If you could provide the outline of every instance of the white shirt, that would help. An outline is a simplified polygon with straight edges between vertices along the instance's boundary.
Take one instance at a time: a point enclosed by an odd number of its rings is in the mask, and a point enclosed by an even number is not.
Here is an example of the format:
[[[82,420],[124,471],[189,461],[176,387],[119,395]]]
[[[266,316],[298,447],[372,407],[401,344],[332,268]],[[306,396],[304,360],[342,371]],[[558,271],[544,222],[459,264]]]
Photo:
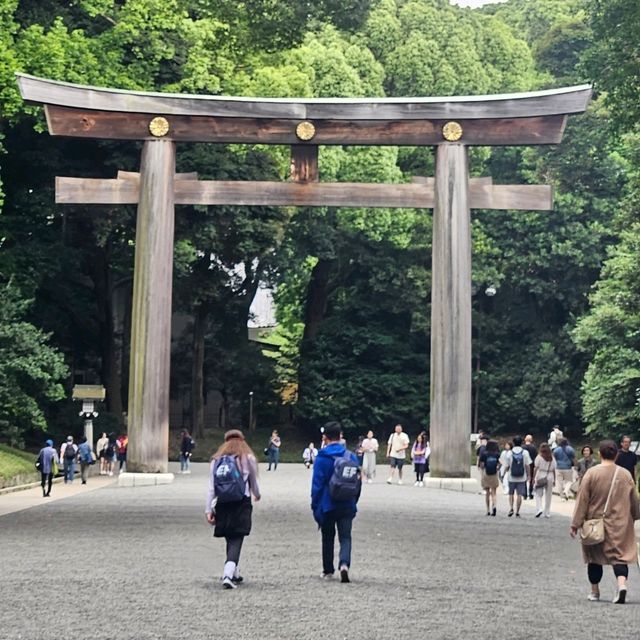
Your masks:
[[[531,458],[527,450],[518,446],[507,452],[505,457],[507,466],[509,467],[509,472],[508,482],[524,482],[527,478],[527,469],[529,469],[532,462]],[[516,454],[523,453],[524,475],[518,476],[513,476],[511,472],[511,463],[514,451]]]
[[[409,446],[410,442],[408,435],[402,431],[400,434],[394,432],[389,438],[388,443],[390,446],[390,452],[389,456],[394,458],[401,459],[406,458],[406,451]]]
[[[365,438],[362,442],[362,447],[365,452],[376,452],[379,448],[379,444],[376,438]]]

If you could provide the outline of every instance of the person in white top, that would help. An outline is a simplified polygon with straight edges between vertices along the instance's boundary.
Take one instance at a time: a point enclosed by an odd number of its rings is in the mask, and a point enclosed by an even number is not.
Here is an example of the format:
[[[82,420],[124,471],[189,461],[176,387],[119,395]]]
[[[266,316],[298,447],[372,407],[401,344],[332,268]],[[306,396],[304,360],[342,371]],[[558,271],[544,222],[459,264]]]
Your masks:
[[[305,449],[303,453],[303,459],[305,467],[308,469],[313,465],[318,454],[318,450],[312,441]]]
[[[388,441],[387,456],[390,462],[390,475],[387,481],[388,485],[392,483],[396,469],[398,473],[398,484],[402,485],[402,470],[406,457],[406,452],[410,444],[409,437],[404,433],[401,425],[397,424]]]
[[[534,468],[533,484],[536,503],[536,519],[544,514],[544,518],[550,518],[550,511],[553,488],[555,484],[556,468],[556,461],[552,454],[550,446],[543,442],[540,446],[538,454],[535,459]],[[543,505],[543,495],[544,497],[544,508]]]
[[[554,425],[554,426],[549,436],[548,443],[552,451],[559,446],[560,441],[563,437],[563,433],[560,429],[558,425]]]
[[[363,465],[362,470],[367,482],[368,483],[372,483],[376,468],[376,455],[379,448],[379,444],[372,431],[370,429],[367,433],[367,437],[362,441],[361,445],[363,452]]]
[[[107,463],[106,450],[109,443],[109,439],[104,431],[101,437],[97,442],[96,446],[96,450],[98,457],[100,461],[100,475],[107,475]]]
[[[508,514],[509,518],[514,515],[514,494],[518,496],[515,502],[515,516],[520,518],[520,510],[523,498],[526,494],[526,484],[531,480],[531,466],[532,462],[528,451],[522,447],[522,436],[515,436],[513,439],[513,447],[506,457],[506,462],[508,469],[509,497],[510,510]]]

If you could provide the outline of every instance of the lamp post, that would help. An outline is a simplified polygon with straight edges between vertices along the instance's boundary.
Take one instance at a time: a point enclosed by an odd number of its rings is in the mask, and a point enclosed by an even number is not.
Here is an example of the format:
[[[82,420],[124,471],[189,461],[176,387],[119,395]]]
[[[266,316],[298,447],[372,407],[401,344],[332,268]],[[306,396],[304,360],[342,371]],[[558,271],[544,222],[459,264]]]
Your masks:
[[[94,406],[95,403],[104,401],[105,397],[105,388],[100,385],[74,385],[72,395],[72,399],[82,401],[82,409],[79,413],[79,416],[84,418],[84,433],[91,448],[93,451],[94,446],[93,439],[93,419],[99,415]]]
[[[474,399],[473,428],[474,433],[479,433],[479,398],[480,386],[481,364],[481,328],[482,322],[479,316],[478,325],[477,351],[476,364],[476,381]],[[494,285],[490,285],[485,289],[484,294],[490,299],[496,295],[497,291],[496,287]],[[480,306],[480,311],[482,311],[482,303]]]
[[[254,430],[253,421],[253,391],[249,391],[249,428],[252,432]]]

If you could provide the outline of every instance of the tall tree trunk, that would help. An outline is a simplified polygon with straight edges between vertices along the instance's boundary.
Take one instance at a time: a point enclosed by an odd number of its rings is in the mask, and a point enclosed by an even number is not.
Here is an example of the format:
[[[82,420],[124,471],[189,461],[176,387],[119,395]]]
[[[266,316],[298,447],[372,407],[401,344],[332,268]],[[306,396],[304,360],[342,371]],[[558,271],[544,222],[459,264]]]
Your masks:
[[[204,438],[204,372],[205,338],[206,320],[207,314],[203,305],[199,305],[195,310],[193,328],[192,356],[191,397],[190,417],[191,431],[198,438]]]
[[[107,410],[117,418],[118,422],[122,422],[123,407],[121,390],[122,386],[120,362],[119,363],[121,348],[117,343],[116,335],[114,301],[114,290],[111,269],[109,264],[108,247],[108,242],[105,248],[97,247],[94,256],[94,264],[93,277],[98,313],[100,333],[101,373],[102,382],[106,389],[106,400]]]
[[[330,289],[329,281],[332,270],[336,262],[336,259],[319,259],[312,271],[307,290],[304,319],[305,325],[300,350],[300,355],[298,375],[298,386],[297,403],[304,411],[304,402],[306,391],[306,381],[305,368],[307,364],[313,357],[314,344],[325,316]],[[303,428],[310,428],[302,415],[298,420],[299,426]]]

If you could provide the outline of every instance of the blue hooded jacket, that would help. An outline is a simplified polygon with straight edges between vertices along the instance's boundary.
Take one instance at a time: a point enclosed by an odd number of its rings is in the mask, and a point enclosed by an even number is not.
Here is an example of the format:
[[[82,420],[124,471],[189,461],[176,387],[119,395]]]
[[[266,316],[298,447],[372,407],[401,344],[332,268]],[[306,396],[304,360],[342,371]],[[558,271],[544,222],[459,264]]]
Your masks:
[[[345,501],[337,501],[332,498],[329,491],[329,482],[333,473],[335,458],[345,455],[346,447],[338,442],[334,442],[320,450],[313,466],[313,472],[311,492],[311,508],[315,519],[318,524],[322,524],[324,514],[330,511],[339,510],[351,511],[354,515],[357,511],[357,502],[358,498]],[[351,452],[351,457],[356,464],[359,459]]]

